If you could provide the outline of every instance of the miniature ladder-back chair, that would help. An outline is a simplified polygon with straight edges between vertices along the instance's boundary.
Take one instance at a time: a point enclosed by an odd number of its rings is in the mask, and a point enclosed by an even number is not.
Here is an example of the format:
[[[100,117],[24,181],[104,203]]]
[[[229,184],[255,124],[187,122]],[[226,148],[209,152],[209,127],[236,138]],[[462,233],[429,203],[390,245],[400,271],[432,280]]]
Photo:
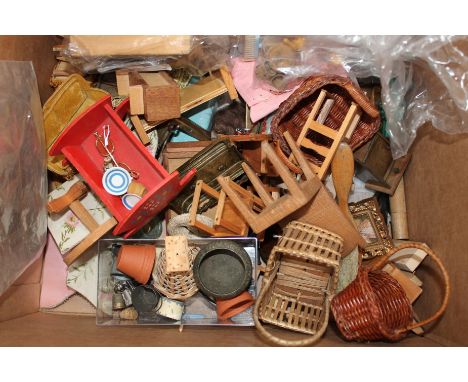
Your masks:
[[[333,99],[327,97],[327,92],[322,89],[305,123],[296,142],[298,146],[310,150],[312,150],[320,156],[324,158],[321,164],[309,162],[310,166],[321,180],[325,177],[334,156],[340,145],[343,140],[349,140],[360,119],[360,109],[353,101],[343,120],[339,129],[335,130],[325,125],[323,125],[334,103]],[[291,170],[297,173],[301,173],[301,168],[297,166],[291,154],[288,160],[282,152],[278,145],[277,152],[285,162]],[[331,145],[329,146],[319,144],[307,137],[310,135],[314,136],[318,141],[331,140]]]

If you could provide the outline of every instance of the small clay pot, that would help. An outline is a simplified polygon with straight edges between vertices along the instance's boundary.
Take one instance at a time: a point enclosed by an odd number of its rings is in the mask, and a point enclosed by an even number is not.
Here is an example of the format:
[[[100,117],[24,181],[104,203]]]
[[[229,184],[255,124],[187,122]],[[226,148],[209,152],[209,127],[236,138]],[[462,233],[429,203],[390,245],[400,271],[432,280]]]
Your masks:
[[[133,278],[141,284],[145,284],[149,281],[155,261],[156,251],[154,246],[150,245],[122,245],[119,251],[116,264],[116,268],[123,273]]]
[[[239,314],[246,310],[254,304],[254,299],[252,295],[248,291],[244,291],[239,295],[231,299],[225,300],[216,300],[217,311],[217,315],[219,320],[226,320]]]

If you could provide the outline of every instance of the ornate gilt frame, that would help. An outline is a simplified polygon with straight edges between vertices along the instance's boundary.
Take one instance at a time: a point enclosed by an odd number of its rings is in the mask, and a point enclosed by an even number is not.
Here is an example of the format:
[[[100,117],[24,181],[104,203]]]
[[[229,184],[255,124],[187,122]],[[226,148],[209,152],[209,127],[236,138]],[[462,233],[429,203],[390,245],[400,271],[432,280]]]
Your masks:
[[[374,197],[357,202],[348,204],[357,228],[367,243],[367,244],[362,255],[363,259],[370,259],[379,256],[385,255],[393,246],[390,236],[379,206],[377,199]]]

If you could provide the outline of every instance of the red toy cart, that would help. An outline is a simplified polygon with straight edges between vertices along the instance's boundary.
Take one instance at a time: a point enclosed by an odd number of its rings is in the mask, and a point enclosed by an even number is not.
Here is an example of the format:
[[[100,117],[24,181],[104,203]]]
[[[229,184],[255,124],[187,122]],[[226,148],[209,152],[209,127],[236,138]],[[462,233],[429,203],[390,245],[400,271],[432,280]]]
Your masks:
[[[73,165],[96,194],[102,201],[117,220],[118,224],[113,231],[114,235],[123,234],[126,239],[134,234],[170,203],[190,180],[195,175],[196,169],[191,170],[182,180],[176,170],[170,175],[163,167],[146,149],[123,122],[122,118],[128,110],[129,106],[128,99],[121,103],[117,109],[113,111],[110,95],[94,104],[65,129],[49,151],[50,155],[56,155],[62,153]],[[102,185],[103,169],[103,158],[96,146],[95,132],[102,134],[103,125],[109,125],[111,133],[110,138],[115,148],[113,155],[118,162],[122,162],[139,173],[138,181],[146,187],[147,192],[137,204],[130,210],[124,206],[120,197],[109,194]]]

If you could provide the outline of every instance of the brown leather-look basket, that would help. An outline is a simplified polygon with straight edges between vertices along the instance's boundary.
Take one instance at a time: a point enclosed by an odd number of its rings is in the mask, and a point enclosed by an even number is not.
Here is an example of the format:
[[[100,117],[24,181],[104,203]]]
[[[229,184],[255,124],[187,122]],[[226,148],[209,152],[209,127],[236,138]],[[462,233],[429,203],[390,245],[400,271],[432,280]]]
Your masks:
[[[291,154],[289,146],[282,135],[287,129],[296,141],[322,89],[326,90],[329,98],[333,99],[334,103],[326,119],[323,124],[335,130],[339,129],[353,101],[362,109],[361,118],[350,140],[350,146],[354,150],[369,140],[378,130],[380,126],[380,115],[378,110],[365,95],[349,78],[333,75],[321,75],[319,76],[312,76],[305,80],[288,99],[283,102],[274,116],[271,123],[271,132],[275,143],[287,157]],[[307,158],[316,165],[320,165],[323,160],[310,151],[303,150]],[[327,146],[327,142],[320,141],[320,137],[306,136],[319,144]]]
[[[364,341],[381,340],[397,341],[401,339],[412,329],[426,325],[440,317],[446,309],[450,293],[449,276],[440,259],[427,247],[419,244],[411,243],[395,247],[378,262],[367,268],[361,267],[355,280],[346,288],[334,297],[331,304],[331,309],[339,329],[343,336],[348,340]],[[439,309],[429,318],[417,323],[413,323],[413,313],[412,306],[403,289],[395,279],[385,272],[380,270],[392,255],[404,248],[417,248],[427,252],[439,267],[443,276],[445,291],[444,299]]]

